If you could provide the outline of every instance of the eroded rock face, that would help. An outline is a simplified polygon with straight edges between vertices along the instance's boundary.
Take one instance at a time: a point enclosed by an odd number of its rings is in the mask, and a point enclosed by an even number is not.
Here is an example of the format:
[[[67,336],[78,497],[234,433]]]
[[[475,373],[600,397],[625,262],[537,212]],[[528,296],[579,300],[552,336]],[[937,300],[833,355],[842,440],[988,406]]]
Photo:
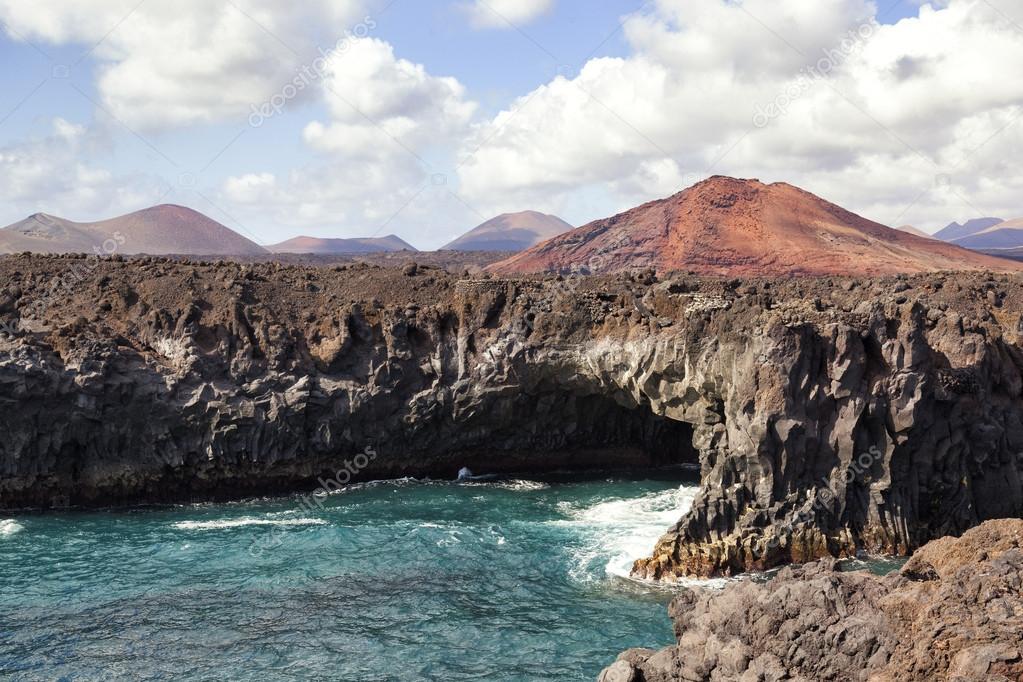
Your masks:
[[[426,266],[411,274],[360,265],[318,269],[269,264],[183,263],[152,259],[100,263],[59,296],[45,297],[52,281],[77,263],[70,258],[0,258],[0,321],[18,329],[17,337],[0,342],[0,507],[202,499],[313,489],[369,447],[374,453],[349,478],[423,475],[452,476],[464,465],[478,471],[518,471],[699,461],[704,486],[692,509],[635,570],[648,578],[730,573],[865,551],[907,553],[938,536],[960,533],[986,519],[1023,514],[1020,329],[1023,300],[1021,281],[1001,275],[965,274],[872,280],[727,281],[648,273],[587,278],[466,279]]]
[[[747,580],[730,585],[720,592],[684,590],[670,605],[678,644],[658,652],[639,649],[626,652],[602,674],[602,680],[629,680],[633,682],[672,682],[684,680],[806,680],[867,681],[914,680],[1013,681],[1023,679],[1023,520],[989,521],[960,537],[936,540],[917,552],[901,571],[882,578],[863,572],[840,572],[834,559],[786,569],[765,584]]]

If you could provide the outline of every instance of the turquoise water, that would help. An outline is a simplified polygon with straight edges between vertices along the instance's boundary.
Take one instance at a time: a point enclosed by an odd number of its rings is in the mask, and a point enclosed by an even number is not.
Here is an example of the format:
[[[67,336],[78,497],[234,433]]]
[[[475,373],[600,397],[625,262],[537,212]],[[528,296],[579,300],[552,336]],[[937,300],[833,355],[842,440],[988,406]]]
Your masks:
[[[696,484],[676,472],[657,479],[508,481],[465,484],[404,481],[360,486],[313,502],[304,497],[150,510],[0,517],[0,678],[22,680],[591,680],[625,647],[667,645],[673,638],[664,607],[672,593],[624,578],[632,560],[648,553],[656,540],[690,505]]]

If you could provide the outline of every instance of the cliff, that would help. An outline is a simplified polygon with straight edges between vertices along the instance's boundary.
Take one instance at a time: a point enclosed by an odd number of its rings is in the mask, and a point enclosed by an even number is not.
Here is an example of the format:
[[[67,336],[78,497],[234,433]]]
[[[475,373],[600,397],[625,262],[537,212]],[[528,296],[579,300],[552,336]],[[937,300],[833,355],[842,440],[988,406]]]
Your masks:
[[[0,321],[15,333],[0,341],[0,508],[109,504],[222,498],[316,488],[322,480],[411,475],[453,476],[462,465],[483,472],[700,462],[703,488],[690,513],[667,533],[636,574],[661,580],[684,574],[726,574],[860,551],[907,553],[936,537],[960,533],[987,519],[1021,515],[1023,281],[1015,277],[979,273],[878,279],[724,280],[646,273],[584,278],[465,279],[431,268],[384,269],[360,264],[318,269],[273,264],[183,263],[157,258],[106,261],[22,256],[0,259]],[[351,464],[369,446],[378,456]]]
[[[1023,679],[1023,653],[1019,634],[1023,631],[1023,600],[1019,588],[1023,575],[1023,520],[990,521],[957,539],[947,538],[926,545],[899,571],[882,578],[865,572],[841,572],[834,559],[783,570],[769,582],[741,581],[718,592],[683,590],[669,607],[678,643],[658,652],[642,649],[626,651],[600,675],[600,682],[680,682],[684,680],[834,680],[839,682],[909,680],[1013,681]]]

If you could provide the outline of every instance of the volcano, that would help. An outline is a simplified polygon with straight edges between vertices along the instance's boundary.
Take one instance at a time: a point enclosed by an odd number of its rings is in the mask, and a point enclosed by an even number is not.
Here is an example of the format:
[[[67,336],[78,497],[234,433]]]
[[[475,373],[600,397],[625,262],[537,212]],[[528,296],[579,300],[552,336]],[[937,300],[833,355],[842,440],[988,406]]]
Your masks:
[[[596,221],[549,240],[488,268],[498,274],[546,272],[611,272],[649,267],[659,271],[688,270],[699,274],[730,276],[850,275],[863,276],[953,270],[1020,271],[1020,264],[890,228],[857,215],[795,186],[784,183],[765,184],[759,181],[715,176],[664,200],[651,202],[610,218]]]
[[[190,208],[164,204],[103,221],[83,223],[41,213],[35,214],[0,231],[0,252],[69,253],[102,253],[108,255],[113,251],[121,254],[176,255],[230,255],[235,256],[265,254],[265,249],[218,222]]]
[[[405,251],[417,253],[417,249],[395,235],[389,235],[384,237],[374,238],[323,238],[304,236],[297,237],[278,244],[267,247],[272,253],[333,255],[342,254],[388,253]]]
[[[485,222],[443,247],[442,250],[461,251],[522,251],[546,240],[571,230],[573,226],[555,216],[534,211],[525,211],[517,213],[503,214]]]

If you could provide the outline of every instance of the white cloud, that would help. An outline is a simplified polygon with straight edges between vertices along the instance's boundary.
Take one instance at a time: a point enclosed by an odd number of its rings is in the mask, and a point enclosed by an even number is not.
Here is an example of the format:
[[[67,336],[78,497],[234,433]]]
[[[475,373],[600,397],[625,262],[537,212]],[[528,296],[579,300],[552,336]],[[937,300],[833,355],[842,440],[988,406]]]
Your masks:
[[[465,99],[464,87],[454,78],[431,76],[422,65],[396,58],[392,46],[380,40],[366,38],[353,41],[347,50],[332,56],[325,67],[324,92],[332,118],[330,123],[313,122],[305,128],[304,137],[309,145],[322,151],[342,152],[349,156],[376,157],[395,154],[408,155],[406,150],[426,144],[438,144],[463,135],[477,105]]]
[[[318,52],[307,27],[323,27],[327,40],[336,41],[359,17],[360,0],[316,0],[299,4],[265,0],[177,0],[173,2],[126,0],[93,0],[89,2],[0,0],[0,16],[12,37],[94,48],[93,57],[99,62],[98,89],[105,107],[125,124],[145,130],[231,119],[244,120],[251,106],[264,102],[294,77],[297,68],[310,62]]]
[[[466,98],[463,86],[454,78],[431,75],[424,66],[396,57],[389,43],[369,38],[352,41],[347,49],[329,58],[321,85],[331,119],[307,123],[302,135],[306,143],[319,157],[317,162],[291,172],[284,178],[267,173],[242,175],[226,179],[221,192],[243,212],[271,218],[290,232],[330,230],[325,234],[359,236],[395,231],[414,222],[418,228],[408,237],[418,244],[439,246],[451,227],[451,220],[480,222],[449,190],[444,172],[449,166],[450,151],[467,135],[476,104]],[[434,232],[424,239],[424,232]]]
[[[35,212],[45,212],[76,220],[89,220],[130,211],[156,202],[160,194],[159,182],[142,177],[119,177],[99,165],[82,161],[83,157],[96,155],[105,142],[84,127],[57,117],[49,134],[12,145],[0,148],[0,198],[8,218],[13,222]]]
[[[256,202],[276,192],[277,188],[277,180],[275,175],[271,173],[260,173],[258,174],[248,174],[228,178],[224,184],[224,192],[228,198],[235,202],[244,203],[251,203]]]
[[[303,235],[330,237],[364,237],[397,234],[419,248],[437,248],[485,219],[458,199],[445,184],[434,185],[416,164],[386,163],[359,164],[336,161],[294,170],[283,179],[268,173],[250,174],[228,178],[221,188],[222,199],[231,206],[231,212],[242,224],[253,227],[266,242],[282,241],[292,236]],[[273,225],[273,230],[259,230],[258,225]]]
[[[574,78],[558,77],[523,96],[493,119],[477,121],[477,107],[460,82],[398,56],[390,44],[374,38],[356,38],[326,60],[322,78],[301,96],[323,98],[325,113],[299,131],[315,160],[289,171],[274,163],[246,169],[220,183],[220,197],[249,224],[272,222],[297,231],[316,228],[354,236],[416,224],[416,243],[436,242],[498,212],[531,208],[558,213],[576,223],[670,194],[710,172],[793,182],[877,220],[931,228],[980,214],[1023,215],[1023,81],[1015,73],[1023,58],[1023,32],[1005,16],[1005,1],[951,0],[921,7],[920,16],[882,27],[873,22],[878,2],[860,0],[657,0],[624,24],[629,57],[591,59]],[[274,0],[182,0],[176,3],[135,1],[0,0],[0,16],[14,37],[96,49],[97,90],[105,108],[135,129],[171,128],[229,119],[246,120],[252,106],[267,101],[317,56],[312,30],[328,48],[360,19],[361,0],[316,0],[296,6]],[[114,194],[116,204],[146,185],[117,178],[89,158],[92,132],[60,120],[48,136],[0,150],[1,198],[19,207],[50,199],[45,208],[99,207],[104,191]],[[462,4],[478,27],[521,25],[552,9],[553,0],[488,0]],[[807,71],[824,67],[826,78],[806,78]]]
[[[950,0],[946,8],[922,7],[920,16],[888,27],[874,23],[875,4],[866,0],[659,0],[653,10],[631,17],[624,27],[634,55],[623,59],[593,59],[574,79],[558,78],[527,95],[477,130],[463,148],[470,160],[459,175],[468,200],[491,209],[585,205],[596,216],[666,194],[670,184],[712,172],[790,181],[884,222],[919,222],[931,228],[974,213],[1019,214],[1023,171],[1018,151],[1023,145],[1023,83],[1015,74],[1015,66],[1023,62],[1023,33],[990,5],[972,0]],[[763,127],[754,126],[754,114],[772,109],[776,115],[761,116]],[[822,80],[802,75],[814,67],[828,75]],[[604,187],[605,201],[596,207],[591,198]]]
[[[471,3],[463,6],[468,13],[472,24],[479,28],[512,28],[526,24],[549,12],[554,6],[554,0],[475,0]]]

